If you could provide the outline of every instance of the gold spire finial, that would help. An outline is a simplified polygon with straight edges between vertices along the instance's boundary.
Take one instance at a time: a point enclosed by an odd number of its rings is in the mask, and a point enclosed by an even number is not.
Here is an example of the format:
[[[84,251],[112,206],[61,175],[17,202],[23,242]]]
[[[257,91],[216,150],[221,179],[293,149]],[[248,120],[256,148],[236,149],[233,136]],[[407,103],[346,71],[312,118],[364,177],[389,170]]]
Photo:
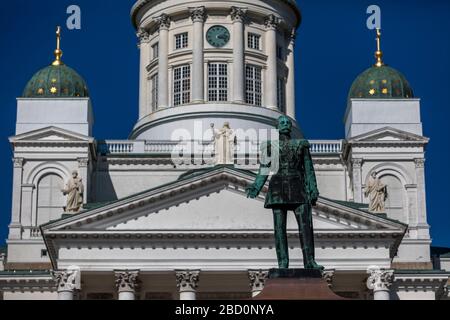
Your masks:
[[[61,37],[61,28],[62,27],[58,26],[56,32],[56,49],[54,52],[55,58],[56,58],[52,65],[55,66],[63,65],[61,58],[63,54],[63,52],[60,47]]]
[[[375,53],[376,62],[375,66],[377,67],[381,67],[384,66],[384,63],[382,59],[383,55],[383,53],[381,50],[381,29],[377,28],[376,30],[377,34],[377,40],[376,38],[377,44],[377,50]]]

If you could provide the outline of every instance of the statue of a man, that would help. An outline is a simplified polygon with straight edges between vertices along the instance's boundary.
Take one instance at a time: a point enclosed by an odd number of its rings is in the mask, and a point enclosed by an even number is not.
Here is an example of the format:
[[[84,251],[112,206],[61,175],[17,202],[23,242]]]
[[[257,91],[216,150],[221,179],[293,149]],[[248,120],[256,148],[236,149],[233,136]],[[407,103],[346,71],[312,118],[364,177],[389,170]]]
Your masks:
[[[279,266],[283,270],[289,268],[289,260],[287,230],[287,211],[294,211],[298,224],[305,269],[323,270],[324,268],[316,263],[312,215],[312,207],[316,205],[319,194],[315,173],[310,153],[310,145],[308,141],[303,139],[296,140],[291,138],[292,122],[288,117],[282,116],[278,120],[279,141],[268,141],[262,149],[262,154],[267,153],[272,162],[279,160],[278,171],[272,176],[265,202],[265,208],[273,209],[276,247]],[[256,198],[263,188],[270,174],[266,170],[272,163],[262,164],[258,175],[254,184],[247,188],[247,193],[250,198]]]
[[[234,155],[236,140],[236,135],[232,129],[231,130],[230,123],[226,122],[221,130],[214,129],[214,124],[211,124],[211,126],[213,133],[216,158],[215,160],[216,164],[234,164]]]
[[[63,194],[68,196],[67,197],[66,207],[65,211],[71,213],[75,213],[79,212],[83,204],[84,186],[82,180],[78,175],[77,171],[72,171],[72,177],[67,183],[65,189],[62,190]]]
[[[387,186],[381,182],[380,178],[377,178],[377,174],[375,171],[371,173],[366,189],[365,187],[365,197],[368,198],[370,202],[369,207],[369,212],[376,213],[385,213],[385,202],[387,199]]]

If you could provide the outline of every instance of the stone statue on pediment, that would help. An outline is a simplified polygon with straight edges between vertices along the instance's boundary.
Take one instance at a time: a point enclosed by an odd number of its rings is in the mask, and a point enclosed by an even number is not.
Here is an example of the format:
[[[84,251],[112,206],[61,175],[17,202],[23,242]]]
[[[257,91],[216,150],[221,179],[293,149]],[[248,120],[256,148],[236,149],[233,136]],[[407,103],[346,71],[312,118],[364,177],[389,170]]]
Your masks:
[[[210,124],[213,132],[214,143],[215,159],[215,164],[234,164],[234,159],[236,140],[236,136],[235,131],[231,129],[230,124],[228,122],[224,123],[224,124],[222,129],[218,130],[214,128],[214,124]]]

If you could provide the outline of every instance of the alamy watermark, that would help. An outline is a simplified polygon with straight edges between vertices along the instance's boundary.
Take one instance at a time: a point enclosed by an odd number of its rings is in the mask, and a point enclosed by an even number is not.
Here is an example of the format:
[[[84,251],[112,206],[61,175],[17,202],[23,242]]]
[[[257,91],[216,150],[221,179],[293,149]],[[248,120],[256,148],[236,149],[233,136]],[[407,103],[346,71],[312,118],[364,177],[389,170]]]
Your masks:
[[[66,21],[66,25],[68,30],[80,30],[81,28],[81,8],[77,5],[71,5],[67,8],[66,12],[69,16]]]

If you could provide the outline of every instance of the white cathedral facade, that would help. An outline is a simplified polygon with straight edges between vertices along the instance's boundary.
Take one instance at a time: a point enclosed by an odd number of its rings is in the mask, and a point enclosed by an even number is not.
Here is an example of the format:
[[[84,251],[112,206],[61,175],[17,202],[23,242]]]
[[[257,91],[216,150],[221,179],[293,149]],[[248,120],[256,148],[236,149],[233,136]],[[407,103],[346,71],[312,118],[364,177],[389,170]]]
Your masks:
[[[263,208],[264,193],[256,200],[247,198],[245,188],[253,182],[258,168],[258,146],[269,137],[258,134],[275,129],[278,117],[285,114],[293,120],[296,136],[303,136],[295,112],[294,41],[301,19],[300,9],[294,0],[184,0],[138,0],[131,10],[131,17],[139,38],[140,57],[139,118],[127,141],[99,141],[92,136],[93,110],[85,80],[62,62],[58,39],[55,63],[34,75],[17,101],[16,133],[10,139],[14,152],[12,209],[7,248],[0,265],[0,297],[5,300],[54,299],[183,299],[248,299],[261,293],[269,269],[277,267],[271,212]],[[430,139],[423,136],[420,103],[402,74],[384,64],[378,47],[376,64],[361,74],[351,88],[345,118],[345,135],[341,140],[311,141],[311,149],[321,197],[313,211],[317,261],[326,268],[324,275],[334,293],[350,299],[448,299],[450,257],[441,256],[439,270],[433,267],[430,251],[431,242],[426,208],[425,149]],[[289,219],[289,242],[293,268],[303,267],[298,233],[292,215]],[[368,189],[374,178],[383,188],[382,210],[374,213]],[[214,141],[214,132],[231,134],[225,139]],[[174,162],[174,156],[188,149],[192,151]]]

